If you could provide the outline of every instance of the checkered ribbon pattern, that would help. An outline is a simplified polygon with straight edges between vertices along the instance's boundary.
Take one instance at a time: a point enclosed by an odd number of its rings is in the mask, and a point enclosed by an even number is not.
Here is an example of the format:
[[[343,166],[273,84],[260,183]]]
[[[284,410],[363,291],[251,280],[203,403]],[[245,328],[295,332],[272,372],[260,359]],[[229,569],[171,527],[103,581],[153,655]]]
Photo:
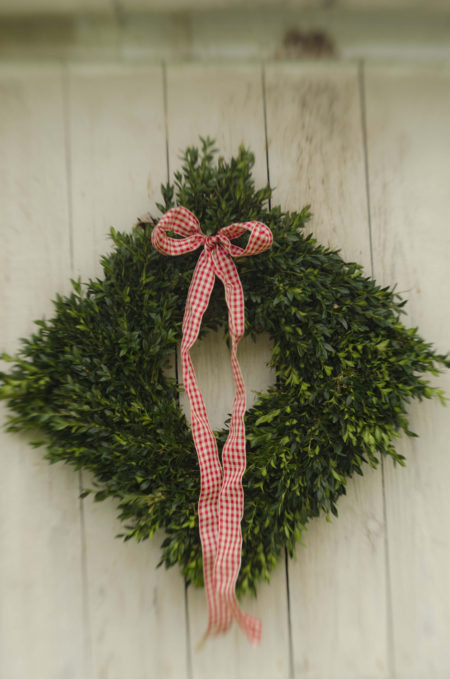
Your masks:
[[[152,244],[161,254],[178,256],[204,246],[196,264],[189,288],[182,327],[181,357],[182,377],[191,408],[192,434],[200,466],[201,488],[198,506],[199,530],[202,547],[204,582],[209,610],[209,622],[205,633],[197,648],[201,647],[208,637],[226,633],[235,619],[253,645],[259,644],[263,625],[259,619],[245,612],[239,606],[235,593],[235,585],[241,565],[241,550],[242,542],[241,523],[244,507],[242,480],[246,465],[245,432],[244,415],[246,406],[244,381],[237,358],[237,346],[244,333],[244,300],[243,289],[233,257],[256,255],[270,248],[273,238],[270,228],[259,221],[236,223],[223,227],[213,236],[203,234],[198,220],[193,213],[182,205],[168,210],[152,230]],[[189,352],[198,336],[203,316],[208,306],[216,275],[223,282],[228,310],[228,320],[231,343],[231,362],[235,388],[235,394],[228,436],[222,451],[222,469],[219,458],[217,443],[209,423],[203,398],[198,385]],[[231,243],[232,239],[240,237],[247,229],[250,233],[245,249]],[[172,232],[182,238],[169,237],[167,232]]]

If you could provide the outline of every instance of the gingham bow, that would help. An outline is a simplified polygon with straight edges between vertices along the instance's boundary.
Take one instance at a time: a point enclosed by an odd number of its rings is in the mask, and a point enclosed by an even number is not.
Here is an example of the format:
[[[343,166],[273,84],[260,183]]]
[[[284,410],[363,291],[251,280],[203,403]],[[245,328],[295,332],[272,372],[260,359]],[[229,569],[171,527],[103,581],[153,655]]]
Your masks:
[[[241,527],[244,505],[244,495],[241,481],[246,465],[244,413],[245,409],[245,386],[237,358],[237,345],[244,333],[244,301],[242,285],[232,257],[253,255],[263,252],[271,246],[273,238],[270,229],[264,224],[256,221],[237,223],[221,228],[215,236],[206,236],[202,231],[198,220],[186,207],[178,206],[167,211],[152,231],[152,245],[165,255],[178,255],[192,251],[203,245],[203,250],[198,259],[189,288],[182,328],[181,356],[183,384],[191,405],[192,434],[200,465],[201,489],[198,505],[200,539],[202,544],[204,581],[209,609],[209,625],[200,643],[200,647],[210,634],[216,636],[228,631],[234,616],[252,644],[259,644],[262,626],[260,619],[242,611],[236,599],[235,584],[240,570],[242,537]],[[229,432],[222,453],[223,473],[219,458],[217,444],[209,423],[203,398],[198,386],[189,352],[198,337],[203,315],[208,305],[216,274],[224,284],[230,334],[232,343],[231,354],[232,370],[236,389]],[[232,244],[230,240],[243,234],[247,230],[251,232],[245,249]],[[171,238],[167,234],[170,230],[183,238]]]

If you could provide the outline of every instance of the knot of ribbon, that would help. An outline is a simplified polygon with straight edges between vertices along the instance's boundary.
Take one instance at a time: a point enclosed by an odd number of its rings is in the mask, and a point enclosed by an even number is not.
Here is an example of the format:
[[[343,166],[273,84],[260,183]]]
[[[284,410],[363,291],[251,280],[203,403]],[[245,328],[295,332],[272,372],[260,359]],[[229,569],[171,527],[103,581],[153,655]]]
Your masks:
[[[261,253],[271,246],[273,239],[272,232],[265,224],[255,221],[236,223],[223,227],[214,236],[207,236],[202,232],[198,218],[184,206],[177,206],[167,211],[152,231],[152,244],[161,253],[175,256],[192,251],[203,245],[203,249],[197,261],[188,292],[182,327],[181,355],[182,379],[191,407],[192,433],[200,468],[201,489],[198,504],[199,530],[202,547],[204,583],[209,609],[209,624],[199,646],[203,645],[208,635],[216,636],[226,632],[235,619],[252,644],[259,644],[263,624],[259,619],[243,611],[236,600],[235,587],[241,564],[242,533],[241,524],[244,507],[242,480],[246,465],[246,452],[244,415],[246,406],[244,381],[237,358],[237,345],[244,333],[244,300],[243,289],[233,257],[247,256]],[[222,468],[219,458],[217,443],[209,423],[203,398],[198,385],[189,352],[198,336],[203,316],[208,306],[216,275],[223,282],[228,310],[228,321],[231,340],[231,362],[235,388],[235,394],[228,436],[222,451]],[[242,248],[230,242],[247,231],[251,232],[246,247]],[[173,232],[182,238],[169,237],[167,232]]]

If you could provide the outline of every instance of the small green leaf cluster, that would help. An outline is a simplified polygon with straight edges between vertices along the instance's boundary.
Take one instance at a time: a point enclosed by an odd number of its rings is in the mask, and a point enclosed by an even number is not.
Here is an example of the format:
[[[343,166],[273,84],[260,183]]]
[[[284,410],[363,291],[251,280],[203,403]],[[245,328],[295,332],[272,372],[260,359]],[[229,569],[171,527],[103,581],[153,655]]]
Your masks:
[[[338,251],[323,247],[304,228],[311,216],[309,205],[298,212],[283,211],[280,206],[270,207],[271,186],[256,190],[252,176],[255,155],[241,145],[235,158],[215,160],[214,140],[201,138],[201,149],[190,147],[184,152],[182,169],[161,189],[163,202],[157,206],[162,213],[174,205],[184,205],[198,217],[204,230],[211,234],[229,223],[256,219],[269,225],[275,237],[271,249],[260,255],[236,259],[246,299],[246,332],[253,337],[267,332],[273,345],[271,363],[277,380],[246,412],[247,466],[243,479],[245,503],[242,525],[242,563],[236,587],[238,597],[249,591],[255,596],[258,581],[268,580],[285,547],[292,556],[311,517],[338,515],[337,502],[353,473],[363,474],[364,463],[376,467],[381,456],[390,456],[395,464],[405,465],[405,457],[395,450],[395,439],[404,431],[409,437],[418,435],[409,429],[406,407],[411,400],[438,396],[443,405],[448,400],[441,389],[432,387],[423,375],[428,372],[435,375],[450,367],[449,355],[438,353],[418,335],[418,328],[406,328],[400,320],[406,300],[389,288],[364,275],[362,265],[342,260]],[[168,369],[180,342],[185,301],[199,251],[179,257],[164,257],[151,247],[152,222],[139,222],[128,234],[109,229],[114,249],[101,258],[104,276],[84,283],[71,279],[73,290],[69,296],[55,295],[53,318],[34,321],[39,329],[29,338],[22,338],[17,356],[1,355],[12,364],[10,372],[0,372],[0,394],[11,410],[6,427],[9,432],[33,432],[33,446],[46,446],[45,458],[52,464],[62,460],[78,469],[89,469],[95,477],[94,488],[84,488],[80,497],[93,493],[95,501],[115,497],[124,530],[116,538],[148,540],[161,528],[165,533],[159,565],[178,566],[189,582],[203,587],[202,557],[197,510],[200,487],[199,466],[188,423],[179,405],[180,384]],[[222,283],[216,282],[199,336],[223,327],[227,317]],[[216,433],[220,450],[228,434],[226,427]]]

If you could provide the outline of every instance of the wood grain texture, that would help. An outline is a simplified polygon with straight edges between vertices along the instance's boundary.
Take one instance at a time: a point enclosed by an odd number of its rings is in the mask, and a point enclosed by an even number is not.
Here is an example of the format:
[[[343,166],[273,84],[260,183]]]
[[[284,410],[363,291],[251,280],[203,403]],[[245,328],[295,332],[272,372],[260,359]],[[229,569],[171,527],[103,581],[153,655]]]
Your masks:
[[[61,11],[46,16],[17,11],[1,13],[6,1],[20,8],[17,0],[4,0],[0,5],[0,58],[26,60],[77,60],[81,62],[142,59],[158,64],[164,59],[189,62],[198,59],[209,62],[211,58],[237,62],[248,60],[301,60],[334,55],[341,59],[448,60],[450,56],[450,29],[448,18],[450,4],[443,0],[441,8],[433,8],[428,0],[421,0],[413,7],[413,0],[404,0],[409,7],[399,11],[377,6],[365,11],[350,6],[330,7],[321,2],[315,6],[296,8],[270,0],[269,6],[254,9],[234,6],[229,2],[221,9],[210,7],[199,10],[173,11],[166,0],[160,0],[163,7],[157,9],[153,2],[146,12],[111,1],[111,11],[97,12],[64,11],[68,3],[64,0],[57,4]],[[319,31],[319,38],[310,38]],[[71,2],[72,9],[76,10],[76,3]],[[24,0],[35,5],[34,0]]]
[[[386,64],[366,67],[367,130],[375,272],[378,280],[385,285],[397,284],[397,290],[407,299],[405,325],[419,328],[419,334],[444,354],[448,349],[450,333],[450,287],[448,264],[450,257],[450,237],[448,229],[450,160],[450,69],[446,65],[420,66]],[[448,642],[450,626],[450,535],[447,518],[450,511],[450,496],[448,491],[450,422],[449,413],[438,400],[414,401],[408,408],[410,427],[420,437],[399,439],[399,450],[405,455],[407,467],[398,472],[388,463],[386,471],[389,565],[392,594],[393,663],[398,679],[444,678],[450,676],[450,648]],[[448,371],[441,375],[428,377],[431,385],[443,388],[450,397],[450,375]]]
[[[82,266],[84,275],[94,276],[102,274],[100,256],[111,250],[113,245],[108,235],[110,226],[120,230],[129,230],[142,213],[155,211],[155,202],[160,199],[160,184],[166,180],[166,145],[164,125],[163,86],[161,67],[117,64],[79,65],[68,66],[68,123],[70,139],[70,164],[73,230],[76,236],[74,240],[74,257],[76,274]]]
[[[0,16],[3,15],[9,16],[13,15],[22,16],[27,16],[35,18],[41,16],[64,15],[76,13],[80,14],[85,13],[107,13],[112,14],[114,11],[114,4],[112,0],[37,0],[1,0],[0,5]]]
[[[112,249],[108,227],[129,231],[139,214],[156,211],[161,185],[180,165],[179,153],[188,145],[199,145],[199,135],[215,137],[221,153],[230,157],[242,141],[256,153],[255,184],[276,186],[272,203],[295,211],[311,202],[314,219],[305,227],[321,242],[341,251],[342,258],[358,262],[382,285],[395,285],[408,299],[404,321],[444,353],[448,349],[450,284],[448,274],[450,243],[448,226],[450,159],[450,70],[446,64],[373,64],[361,70],[352,63],[270,63],[265,66],[265,98],[261,68],[257,64],[179,63],[164,67],[141,64],[0,65],[1,321],[0,349],[14,353],[35,328],[32,320],[53,315],[52,297],[71,292],[70,278],[103,276],[99,257]],[[311,520],[294,560],[280,561],[269,584],[260,584],[257,599],[243,598],[242,607],[263,619],[262,645],[253,649],[235,624],[227,637],[211,640],[199,653],[194,648],[207,626],[205,590],[186,589],[178,569],[156,569],[163,532],[147,542],[124,542],[114,536],[123,530],[113,500],[95,504],[89,496],[80,502],[80,486],[91,487],[94,478],[67,465],[51,465],[28,443],[34,436],[0,433],[2,488],[0,503],[0,679],[122,679],[126,676],[198,679],[214,676],[218,679],[449,679],[450,604],[448,494],[450,421],[447,410],[435,399],[409,406],[410,426],[420,437],[398,439],[397,449],[406,456],[407,468],[394,467],[390,460],[347,481],[347,494],[338,501],[339,518]],[[227,348],[220,332],[196,343],[191,353],[213,427],[220,427],[231,409],[234,392]],[[266,364],[272,352],[266,335],[242,340],[238,353],[251,405],[254,389],[265,389],[274,378]],[[449,372],[428,380],[450,395]],[[264,100],[266,105],[269,168],[266,164]],[[181,405],[189,417],[189,405],[182,394]]]
[[[128,232],[142,213],[155,210],[155,201],[160,200],[159,183],[166,180],[166,145],[164,128],[163,83],[161,67],[87,65],[71,67],[68,72],[68,120],[70,140],[70,170],[72,193],[75,269],[84,278],[103,275],[99,258],[113,247],[107,236],[110,225]],[[117,520],[114,500],[95,503],[89,495],[85,500],[86,562],[92,655],[92,676],[119,679],[129,675],[139,677],[157,676],[178,678],[186,673],[184,583],[177,570],[155,569],[164,535],[162,530],[149,541],[124,543],[116,534],[123,531],[123,525]],[[83,484],[92,488],[92,478],[83,470]]]
[[[199,135],[214,137],[221,154],[228,158],[236,153],[241,141],[255,153],[254,173],[256,186],[264,186],[267,182],[263,101],[260,68],[256,66],[240,65],[194,65],[170,65],[167,70],[168,129],[170,175],[180,166],[179,154],[188,145],[200,145]],[[200,652],[194,648],[207,627],[208,613],[204,590],[189,589],[189,609],[191,633],[193,678],[211,677],[212,666],[216,677],[257,677],[272,679],[287,676],[289,663],[286,588],[283,557],[273,573],[270,585],[261,582],[257,599],[246,597],[240,602],[244,610],[261,617],[263,624],[261,647],[253,648],[235,622],[227,636],[210,640]],[[229,363],[230,359],[221,334],[217,332],[216,336],[210,335],[193,347],[192,358],[213,428],[222,425],[232,406],[234,391]],[[267,338],[261,336],[255,349],[250,338],[244,338],[239,346],[238,355],[246,383],[249,403],[252,389],[264,389],[273,382],[272,374],[265,365],[271,354]],[[182,403],[186,413],[190,413],[188,404],[184,398]]]
[[[339,518],[332,517],[328,524],[323,516],[311,521],[304,535],[305,546],[298,546],[295,559],[288,562],[291,600],[295,676],[333,679],[341,677],[388,677],[386,637],[384,526],[380,471],[365,465],[364,477],[355,476],[347,481],[347,494],[338,500]],[[353,64],[268,64],[266,70],[267,118],[270,182],[277,187],[272,201],[292,210],[299,210],[306,204],[312,204],[313,219],[305,228],[321,243],[340,250],[344,260],[357,261],[364,266],[366,276],[370,274],[370,252],[358,72]]]
[[[78,475],[66,465],[50,465],[42,456],[42,448],[34,449],[28,444],[37,434],[9,434],[3,431],[7,410],[2,402],[0,440],[2,479],[0,498],[0,676],[11,679],[35,676],[38,667],[40,676],[55,679],[63,676],[72,679],[83,675],[86,669],[85,657],[82,574],[80,564],[82,534],[80,529]],[[55,291],[69,292],[68,273],[70,269],[68,203],[65,158],[63,104],[60,67],[24,68],[2,65],[0,71],[0,182],[1,200],[0,225],[2,244],[0,255],[0,277],[2,293],[0,299],[1,351],[15,353],[20,347],[19,337],[27,337],[38,329],[33,320],[52,317]],[[11,366],[1,361],[2,370]]]

